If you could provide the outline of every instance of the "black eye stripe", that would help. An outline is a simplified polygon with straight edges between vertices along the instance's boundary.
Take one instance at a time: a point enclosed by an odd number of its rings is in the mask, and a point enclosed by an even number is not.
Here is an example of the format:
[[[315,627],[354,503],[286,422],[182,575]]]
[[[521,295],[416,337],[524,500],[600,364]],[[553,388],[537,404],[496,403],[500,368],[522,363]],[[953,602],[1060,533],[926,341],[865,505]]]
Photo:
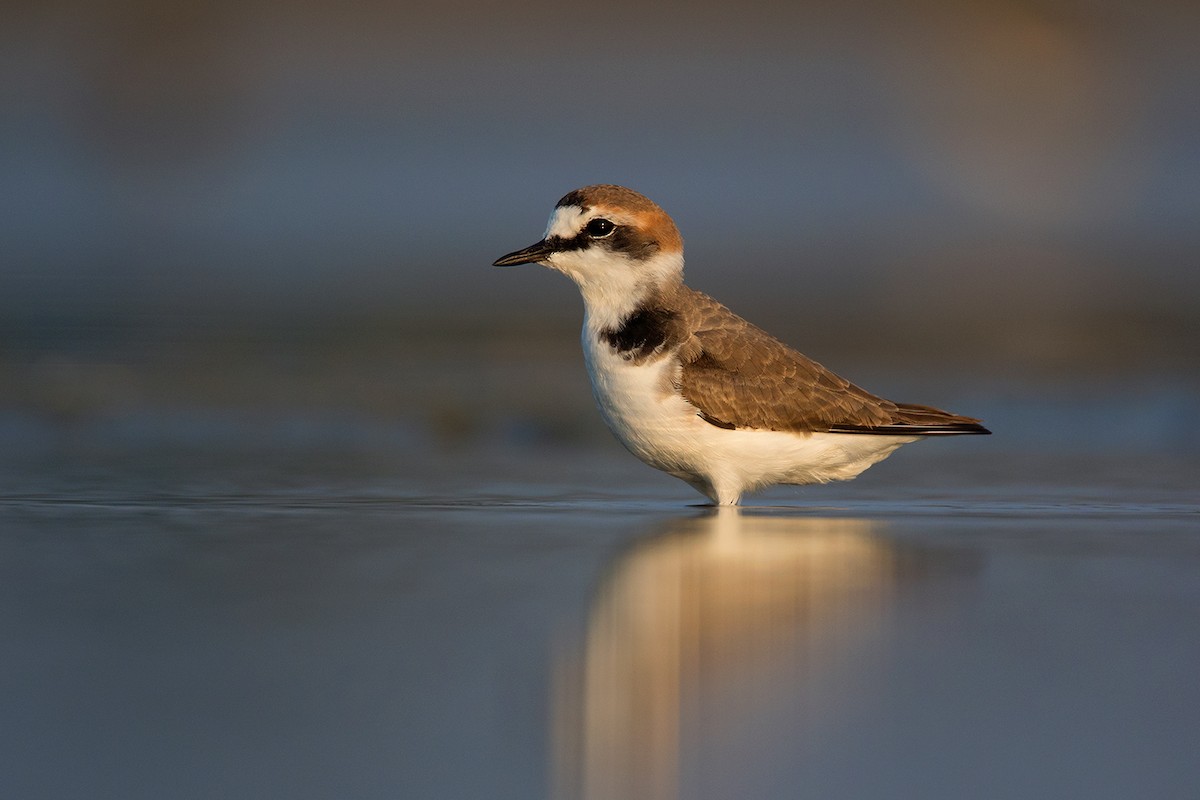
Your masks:
[[[570,238],[566,238],[558,235],[548,237],[547,241],[551,246],[554,251],[563,252],[582,249],[586,247],[590,244],[591,240],[586,234],[582,232]]]
[[[621,226],[616,228],[614,235],[604,240],[613,251],[622,253],[631,258],[639,261],[647,259],[659,251],[659,245],[653,239],[647,238],[643,232],[632,226]]]
[[[593,218],[578,233],[570,237],[554,235],[547,238],[547,242],[555,252],[565,252],[581,250],[591,247],[602,247],[616,253],[621,253],[634,260],[640,261],[649,258],[659,251],[659,243],[645,237],[636,227],[628,225],[617,225],[603,218]],[[589,232],[589,228],[596,222],[605,222],[613,227],[607,232],[599,235]]]
[[[608,239],[615,231],[622,230],[609,220],[601,218],[596,218],[589,221],[580,232],[569,238],[558,235],[549,237],[547,241],[551,244],[554,250],[563,252],[587,248],[597,239]],[[604,223],[597,226],[596,223]]]

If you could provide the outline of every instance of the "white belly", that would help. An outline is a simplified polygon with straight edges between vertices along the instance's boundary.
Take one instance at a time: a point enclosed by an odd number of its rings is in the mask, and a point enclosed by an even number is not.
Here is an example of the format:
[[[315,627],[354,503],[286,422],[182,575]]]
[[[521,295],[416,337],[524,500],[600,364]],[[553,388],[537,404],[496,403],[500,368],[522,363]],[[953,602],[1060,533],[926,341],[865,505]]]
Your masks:
[[[636,365],[620,356],[584,328],[582,344],[594,394],[605,423],[624,446],[648,464],[686,481],[718,503],[737,503],[742,493],[773,484],[809,484],[852,478],[917,437],[819,433],[804,434],[772,431],[723,429],[704,421],[676,388],[678,360],[669,354]]]

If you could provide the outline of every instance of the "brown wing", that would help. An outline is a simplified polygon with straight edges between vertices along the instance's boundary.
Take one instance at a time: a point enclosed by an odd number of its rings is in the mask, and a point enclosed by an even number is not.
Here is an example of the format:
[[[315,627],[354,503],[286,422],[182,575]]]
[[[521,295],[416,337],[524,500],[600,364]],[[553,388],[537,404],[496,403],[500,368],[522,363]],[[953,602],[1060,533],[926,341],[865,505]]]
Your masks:
[[[680,390],[706,420],[721,427],[803,432],[812,431],[913,434],[950,433],[987,433],[977,420],[922,406],[897,404],[867,392],[737,316],[709,297],[681,286],[693,296],[686,305],[689,311],[688,327],[696,333],[680,349]]]

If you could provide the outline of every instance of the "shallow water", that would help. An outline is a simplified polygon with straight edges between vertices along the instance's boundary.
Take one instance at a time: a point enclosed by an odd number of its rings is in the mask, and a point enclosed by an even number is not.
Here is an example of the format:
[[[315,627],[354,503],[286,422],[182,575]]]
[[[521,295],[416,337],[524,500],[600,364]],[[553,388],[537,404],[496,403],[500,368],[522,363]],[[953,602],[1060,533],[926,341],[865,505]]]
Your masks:
[[[918,444],[846,485],[772,490],[741,510],[714,511],[686,486],[639,465],[614,446],[428,446],[397,430],[310,426],[303,435],[244,435],[219,423],[110,424],[53,432],[10,418],[0,472],[1,793],[7,797],[443,798],[1192,797],[1200,778],[1200,612],[1200,471],[1191,452],[1039,453],[985,441]]]

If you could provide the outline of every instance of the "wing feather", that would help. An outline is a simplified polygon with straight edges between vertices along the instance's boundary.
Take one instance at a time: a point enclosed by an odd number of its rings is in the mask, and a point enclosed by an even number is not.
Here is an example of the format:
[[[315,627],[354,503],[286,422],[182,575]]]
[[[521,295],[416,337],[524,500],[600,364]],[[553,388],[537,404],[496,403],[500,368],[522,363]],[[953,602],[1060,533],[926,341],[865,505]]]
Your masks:
[[[679,389],[704,419],[723,427],[802,432],[829,431],[851,433],[923,434],[934,433],[987,433],[977,420],[929,407],[895,403],[871,394],[779,341],[705,295],[680,286],[692,296],[680,306],[689,310],[686,323],[693,334],[680,347]]]

